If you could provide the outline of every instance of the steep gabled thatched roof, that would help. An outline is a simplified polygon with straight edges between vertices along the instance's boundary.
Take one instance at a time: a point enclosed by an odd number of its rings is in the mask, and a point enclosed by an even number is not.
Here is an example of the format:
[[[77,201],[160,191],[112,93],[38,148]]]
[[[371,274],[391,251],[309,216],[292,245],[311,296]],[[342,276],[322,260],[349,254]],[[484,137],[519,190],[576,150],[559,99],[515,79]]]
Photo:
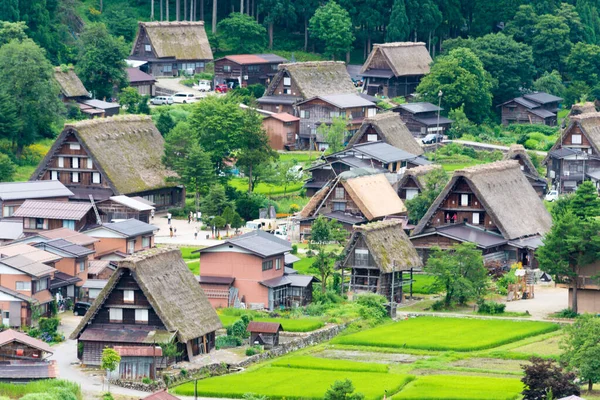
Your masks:
[[[390,145],[398,148],[415,155],[422,155],[423,151],[422,147],[413,136],[408,129],[405,124],[401,119],[399,114],[394,112],[384,112],[371,117],[365,118],[362,123],[361,127],[353,136],[350,140],[347,147],[348,148],[359,142],[361,138],[365,135],[368,129],[372,127],[380,136],[382,140]]]
[[[508,152],[504,155],[504,160],[515,160],[520,161],[524,164],[525,168],[524,172],[536,178],[540,178],[539,173],[533,164],[529,155],[525,149],[523,145],[518,144],[514,144],[510,146],[510,147]]]
[[[422,261],[412,243],[402,228],[402,221],[398,220],[386,220],[355,226],[352,236],[343,252],[347,258],[354,249],[358,236],[363,238],[369,250],[370,254],[381,271],[388,273],[394,271],[409,270],[412,268],[422,267]]]
[[[162,157],[164,153],[164,139],[153,123],[150,116],[132,115],[93,119],[66,124],[61,134],[56,140],[53,146],[32,176],[32,180],[39,179],[50,159],[60,147],[69,133],[73,133],[78,139],[83,147],[94,160],[95,164],[108,180],[111,187],[116,194],[129,194],[171,186],[176,184],[166,182],[167,178],[176,177],[175,173],[166,169],[162,162]]]
[[[364,216],[370,221],[374,219],[401,213],[406,211],[406,207],[393,188],[384,174],[379,173],[344,179],[342,176],[341,183],[349,195],[359,208]]]
[[[413,231],[413,235],[420,234],[426,226],[459,179],[464,178],[467,183],[484,207],[486,212],[498,228],[505,239],[515,239],[539,234],[542,235],[549,231],[552,223],[551,217],[540,199],[520,168],[518,161],[510,160],[471,167],[455,171],[452,178]]]
[[[432,60],[424,42],[397,42],[393,43],[374,44],[373,48],[361,70],[361,74],[371,69],[391,69],[395,76],[425,75],[429,73]]]
[[[574,127],[579,127],[583,132],[596,152],[600,152],[600,112],[596,112],[594,111],[572,116],[568,126],[562,130],[561,135],[550,150],[548,151],[548,155],[544,158],[543,163],[545,164],[548,162],[551,152],[560,148],[561,148],[565,137],[569,134]]]
[[[218,316],[212,307],[202,289],[182,258],[179,250],[174,248],[154,248],[149,250],[137,253],[119,262],[117,269],[71,336],[74,340],[81,334],[100,308],[110,292],[114,289],[125,270],[129,270],[150,304],[169,332],[176,332],[179,341],[183,343],[219,329],[222,325]]]
[[[203,21],[180,21],[176,22],[139,22],[138,37],[140,29],[145,29],[150,40],[152,47],[158,58],[174,58],[178,60],[213,60],[213,55],[205,30]],[[137,37],[134,43],[138,41]]]
[[[320,203],[323,201],[330,191],[332,186],[337,182],[337,178],[328,182],[312,196],[307,204],[302,209],[299,214],[301,218],[308,218],[312,216],[317,209]]]
[[[404,173],[402,177],[399,181],[397,185],[398,188],[402,187],[409,179],[414,178],[414,179],[420,190],[423,190],[426,184],[426,178],[429,173],[435,170],[442,169],[442,166],[438,164],[430,164],[428,165],[420,166],[413,168],[407,169]]]
[[[319,62],[305,62],[284,64],[280,64],[278,72],[265,92],[265,96],[278,95],[275,91],[277,87],[277,83],[281,81],[282,77],[287,74],[295,84],[300,93],[293,94],[296,96],[300,96],[306,99],[322,95],[327,95],[349,93],[357,93],[356,89],[349,75],[343,62],[329,61],[323,61]]]
[[[569,116],[569,118],[574,116],[589,113],[594,113],[596,112],[596,108],[594,103],[592,102],[585,102],[583,103],[575,104],[572,106],[568,116]]]
[[[89,97],[89,93],[86,89],[81,81],[74,71],[73,67],[68,67],[64,69],[60,67],[56,67],[54,70],[54,77],[57,82],[58,83],[62,93],[66,97]]]

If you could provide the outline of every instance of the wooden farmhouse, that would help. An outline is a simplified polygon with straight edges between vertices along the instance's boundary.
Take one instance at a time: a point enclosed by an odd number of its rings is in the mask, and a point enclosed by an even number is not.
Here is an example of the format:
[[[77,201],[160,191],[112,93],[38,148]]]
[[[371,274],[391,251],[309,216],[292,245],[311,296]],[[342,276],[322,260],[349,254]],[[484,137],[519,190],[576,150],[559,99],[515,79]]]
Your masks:
[[[60,89],[60,97],[62,101],[66,103],[71,101],[76,102],[89,99],[91,97],[89,92],[87,90],[80,79],[75,72],[73,67],[54,67],[54,77]]]
[[[24,232],[30,234],[60,228],[68,228],[77,231],[84,229],[85,227],[96,223],[97,219],[91,203],[77,202],[49,201],[47,200],[26,200],[11,217],[18,218],[22,220]]]
[[[191,75],[204,72],[206,63],[213,61],[213,54],[205,30],[204,21],[178,21],[176,22],[138,22],[138,30],[129,59],[147,62],[139,68],[145,72],[155,77],[170,77],[185,74]]]
[[[545,195],[547,187],[547,183],[545,178],[541,177],[539,173],[533,164],[529,155],[523,146],[518,144],[514,144],[510,146],[509,151],[504,155],[504,160],[518,160],[521,169],[533,187],[537,194],[541,197]]]
[[[544,92],[536,92],[528,94],[510,100],[497,106],[501,108],[501,114],[502,124],[506,125],[514,123],[525,124],[542,124],[554,127],[557,123],[557,114],[559,107],[559,103],[564,99]]]
[[[235,87],[244,87],[255,84],[268,85],[275,74],[277,73],[279,64],[287,62],[287,60],[274,54],[243,54],[239,55],[229,55],[221,58],[214,61],[214,85],[223,84]]]
[[[155,96],[155,86],[156,80],[153,76],[146,73],[137,68],[127,68],[127,71],[129,86],[136,89],[140,95],[145,96]]]
[[[10,329],[0,332],[0,367],[0,382],[25,383],[33,380],[44,379],[52,379],[57,377],[58,373],[58,368],[55,362],[46,359],[54,353],[52,348],[46,343],[40,340],[30,337],[23,333]]]
[[[402,104],[394,108],[394,112],[398,113],[414,137],[423,137],[429,134],[434,133],[445,134],[450,127],[453,121],[439,114],[444,109],[429,102],[418,102],[414,103],[408,103]]]
[[[106,200],[112,196],[125,195],[132,197],[139,196],[155,204],[158,210],[181,206],[185,197],[184,188],[170,181],[177,177],[175,173],[167,169],[162,162],[164,151],[164,139],[154,125],[150,116],[130,115],[97,119],[66,124],[50,150],[31,177],[31,181],[60,181],[75,194],[74,200],[90,201],[90,197],[95,201]]]
[[[272,149],[277,150],[293,150],[297,148],[297,140],[300,127],[300,118],[287,113],[272,113],[262,118],[262,126],[269,138],[269,143]]]
[[[399,197],[402,201],[411,200],[422,192],[426,188],[428,175],[435,170],[441,170],[443,166],[436,164],[432,164],[428,165],[420,166],[413,168],[407,169],[402,176],[397,184]]]
[[[295,103],[318,96],[323,96],[335,94],[356,94],[357,92],[343,62],[327,61],[307,62],[280,64],[277,72],[271,81],[263,96],[257,100],[261,109],[278,113],[283,111],[296,116]]]
[[[600,285],[596,277],[600,272],[600,262],[594,262],[594,263],[579,267],[579,275],[577,278],[577,307],[579,313],[587,313],[596,314],[600,313]],[[573,287],[575,283],[571,277],[560,276],[557,281],[558,287],[565,287],[569,289],[569,295],[568,300],[569,308],[573,307]]]
[[[542,236],[549,231],[552,223],[551,217],[544,205],[522,171],[518,162],[511,160],[470,167],[455,171],[451,179],[413,231],[411,240],[425,262],[430,248],[435,246],[446,249],[456,243],[469,242],[476,244],[482,251],[486,265],[491,267],[506,266],[520,261],[527,268],[536,268],[537,264],[534,258],[534,252],[542,243]]]
[[[397,42],[393,43],[375,44],[361,70],[360,74],[364,79],[363,89],[370,95],[381,95],[391,98],[402,96],[406,97],[414,93],[423,76],[429,73],[432,60],[424,42]]]
[[[330,181],[314,195],[300,213],[300,228],[301,238],[309,238],[312,223],[319,215],[339,221],[345,229],[351,232],[353,225],[361,224],[382,219],[389,216],[399,216],[406,213],[406,208],[385,175],[373,169],[361,168],[341,173],[337,178]]]
[[[102,222],[112,222],[116,220],[136,219],[146,223],[150,223],[151,214],[155,207],[150,205],[148,201],[140,197],[136,198],[120,195],[118,196],[113,196],[97,203],[98,210],[101,211],[101,218]]]
[[[72,341],[77,339],[81,347],[78,355],[83,364],[97,366],[101,364],[102,348],[119,346],[134,347],[144,349],[163,343],[174,342],[181,354],[176,361],[191,360],[198,355],[208,353],[215,347],[215,331],[223,326],[194,276],[189,270],[178,249],[164,248],[154,248],[131,256],[119,262],[117,269],[71,336]],[[175,360],[164,360],[170,363]]]
[[[421,145],[411,134],[407,126],[397,114],[392,112],[385,112],[370,116],[364,119],[360,128],[352,137],[349,141],[347,147],[349,148],[359,144],[375,142],[380,141],[409,153],[419,156],[423,154],[423,149]]]
[[[267,349],[279,345],[279,336],[283,328],[280,323],[264,322],[250,321],[247,328],[247,332],[250,333],[250,339],[249,341],[250,345],[263,345]]]
[[[347,118],[347,133],[351,136],[359,129],[365,117],[371,117],[376,115],[377,111],[376,104],[354,93],[355,94],[337,94],[316,96],[296,103],[296,109],[300,119],[299,142],[298,144],[300,149],[310,149],[323,151],[329,147],[326,138],[318,132],[318,128],[322,124],[330,125],[335,117],[340,117]]]
[[[31,181],[27,182],[20,182],[0,183],[0,219],[10,218],[26,200],[47,200],[67,202],[74,194],[59,181],[44,181],[34,182]]]
[[[347,291],[355,294],[369,292],[380,294],[388,299],[393,298],[395,302],[401,303],[406,292],[412,297],[412,286],[413,268],[421,268],[423,264],[417,252],[402,227],[402,222],[397,220],[385,220],[354,227],[351,237],[342,253],[342,259],[337,266],[342,272],[343,293]],[[349,274],[349,280],[344,279],[345,274]]]
[[[395,184],[398,179],[405,170],[422,165],[427,165],[431,163],[423,157],[416,155],[395,147],[383,142],[382,141],[357,144],[340,152],[331,154],[323,157],[323,162],[315,165],[305,170],[312,175],[306,182],[304,186],[307,196],[312,196],[328,182],[335,178],[343,172],[353,170],[359,168],[368,168],[386,174],[391,183]]]

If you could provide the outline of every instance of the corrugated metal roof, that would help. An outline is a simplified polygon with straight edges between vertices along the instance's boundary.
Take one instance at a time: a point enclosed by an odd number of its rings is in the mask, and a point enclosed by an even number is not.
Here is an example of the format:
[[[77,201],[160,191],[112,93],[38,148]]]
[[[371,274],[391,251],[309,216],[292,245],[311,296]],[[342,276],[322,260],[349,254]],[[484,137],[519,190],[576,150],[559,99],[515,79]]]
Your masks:
[[[256,55],[270,62],[275,62],[284,63],[288,61],[288,60],[275,54],[269,53],[265,54],[258,54]]]
[[[83,100],[82,103],[90,106],[96,108],[105,110],[109,109],[120,108],[120,106],[118,103],[106,102],[101,100],[95,99],[91,99],[89,100]]]
[[[373,107],[376,105],[374,103],[362,97],[357,94],[334,94],[328,95],[316,96],[312,98],[306,100],[298,104],[303,104],[318,98],[339,108],[343,109],[347,108],[360,107]]]
[[[140,211],[149,211],[156,208],[146,203],[124,195],[114,196],[110,197],[110,200],[128,207],[135,210]]]
[[[385,163],[388,163],[413,159],[417,157],[417,156],[383,142],[372,142],[370,143],[355,145],[351,150],[359,152],[376,159],[380,160]]]
[[[291,250],[291,243],[285,240],[278,238],[271,234],[260,230],[254,230],[238,237],[226,241],[225,243],[231,243],[248,250],[266,257],[287,252]]]
[[[70,197],[75,195],[59,181],[47,180],[42,181],[15,182],[7,183],[0,183],[0,199],[5,200],[33,199],[40,198],[65,197]]]
[[[274,288],[282,286],[290,285],[291,284],[291,280],[289,279],[290,275],[286,276],[282,275],[282,276],[263,281],[259,282],[262,285],[270,288]]]
[[[58,374],[58,368],[54,361],[42,362],[16,363],[11,363],[7,365],[3,365],[0,369],[0,379],[6,380],[29,379],[38,379],[57,378]]]
[[[25,256],[21,255],[17,255],[11,257],[1,258],[0,263],[16,269],[34,277],[42,277],[50,274],[56,271],[55,268],[49,266],[40,262],[32,260]]]
[[[25,334],[11,329],[8,329],[0,332],[0,347],[9,343],[15,342],[15,341],[43,351],[49,353],[55,353],[49,345],[42,341],[31,337]]]
[[[13,215],[14,217],[41,218],[61,220],[71,220],[80,221],[92,208],[91,203],[75,202],[43,201],[39,200],[26,200]]]
[[[100,240],[76,231],[66,228],[59,228],[51,230],[42,232],[38,234],[41,237],[48,239],[64,239],[74,244],[82,246],[86,246],[95,243]]]
[[[473,227],[465,224],[459,224],[440,228],[437,229],[437,232],[443,235],[452,237],[461,241],[467,241],[475,244],[481,247],[495,247],[507,243],[507,240],[499,234],[495,234],[480,228]]]
[[[522,96],[527,99],[535,102],[541,104],[545,104],[555,102],[561,102],[563,99],[554,95],[543,92],[538,92],[536,93],[526,94]]]
[[[111,265],[109,260],[90,260],[89,263],[88,270],[88,274],[95,275],[100,273],[106,268],[111,268],[113,271],[117,268]]]
[[[137,236],[144,234],[151,233],[157,231],[159,227],[134,219],[128,219],[128,220],[112,223],[107,223],[103,225],[105,227],[109,229],[130,237]]]
[[[103,289],[106,285],[108,281],[109,280],[91,279],[87,279],[85,283],[81,286],[84,288],[93,289]]]
[[[287,95],[274,95],[270,96],[264,96],[256,100],[260,104],[279,104],[292,105],[297,102],[302,100],[302,97],[291,96]]]
[[[267,333],[274,334],[283,329],[280,323],[250,321],[247,327],[247,331],[250,332],[263,333]]]
[[[416,114],[426,112],[436,112],[443,109],[431,103],[427,102],[418,102],[414,103],[407,103],[399,105],[398,108],[401,108],[411,113]]]
[[[394,72],[389,69],[371,69],[359,74],[359,76],[366,77],[382,78],[386,78],[388,79],[394,76]]]
[[[122,357],[151,357],[155,356],[158,357],[162,357],[162,348],[158,346],[153,347],[153,346],[148,347],[146,346],[113,346],[114,350]]]
[[[310,275],[305,275],[293,274],[288,276],[288,279],[292,280],[291,281],[291,286],[294,287],[301,287],[305,288],[307,287],[311,284],[316,281],[318,281],[315,277]]]
[[[270,118],[270,117],[274,118],[283,122],[291,122],[298,121],[301,119],[288,113],[275,113],[266,117],[266,118]]]
[[[295,263],[296,262],[300,261],[300,258],[290,253],[286,253],[284,256],[284,262],[286,265]]]

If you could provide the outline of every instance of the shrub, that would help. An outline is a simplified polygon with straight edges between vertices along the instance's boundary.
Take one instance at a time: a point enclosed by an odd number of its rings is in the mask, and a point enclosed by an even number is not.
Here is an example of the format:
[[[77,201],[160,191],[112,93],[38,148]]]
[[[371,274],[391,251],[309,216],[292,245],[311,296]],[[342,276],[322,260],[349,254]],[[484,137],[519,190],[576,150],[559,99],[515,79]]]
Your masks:
[[[243,341],[241,338],[232,336],[220,336],[216,338],[215,346],[219,349],[224,348],[237,347],[242,345]]]
[[[298,248],[297,244],[293,244],[292,247],[291,254],[295,254],[294,255],[298,253]]]
[[[257,354],[259,354],[263,352],[263,350],[261,346],[255,345],[256,346],[252,346],[246,349],[246,353],[245,351],[246,356],[251,356]]]
[[[186,377],[188,372],[187,370],[182,368],[180,371],[180,375],[184,377]]]
[[[531,365],[522,365],[524,373],[522,380],[525,387],[522,393],[525,399],[540,399],[549,398],[547,393],[552,393],[553,398],[562,398],[573,395],[579,395],[580,391],[579,386],[575,383],[576,375],[572,372],[566,372],[553,360],[546,360],[536,357],[530,359]]]
[[[102,399],[103,400],[114,400],[114,396],[113,398],[112,394],[108,393],[104,393]]]
[[[58,318],[48,318],[42,317],[39,321],[39,328],[41,332],[44,332],[53,335],[55,334],[58,328],[59,322],[60,322]]]
[[[387,301],[383,296],[372,293],[367,293],[359,295],[357,299],[357,303],[362,306],[360,313],[361,317],[365,319],[371,319],[376,321],[380,321],[387,317],[387,313],[385,305]]]
[[[143,377],[142,382],[143,383],[148,385],[152,383],[152,380],[148,377]]]
[[[479,303],[478,308],[478,313],[485,314],[495,315],[496,314],[500,314],[504,313],[506,305],[507,304],[490,301],[491,302],[488,302],[484,301]]]
[[[431,309],[434,311],[440,311],[444,309],[445,307],[445,302],[442,300],[437,300],[431,305]]]
[[[525,148],[534,150],[538,148],[539,143],[537,140],[533,139],[529,139],[525,141],[524,146]]]
[[[578,315],[578,313],[568,308],[566,308],[562,310],[556,313],[555,312],[555,317],[560,318],[576,318]]]

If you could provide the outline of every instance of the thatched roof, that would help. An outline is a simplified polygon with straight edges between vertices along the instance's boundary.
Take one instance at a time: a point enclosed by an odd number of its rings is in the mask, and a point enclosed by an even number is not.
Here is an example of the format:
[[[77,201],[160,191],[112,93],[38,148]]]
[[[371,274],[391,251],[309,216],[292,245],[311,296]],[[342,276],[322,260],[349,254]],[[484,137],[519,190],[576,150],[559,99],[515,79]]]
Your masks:
[[[596,108],[594,103],[592,102],[583,102],[585,103],[575,104],[573,105],[569,113],[569,117],[587,113],[594,113],[596,112]]]
[[[353,135],[348,144],[348,149],[356,143],[364,136],[369,128],[373,128],[379,135],[384,142],[390,145],[398,148],[415,155],[422,155],[424,151],[422,147],[413,136],[401,119],[399,114],[394,112],[384,112],[371,117],[365,118],[362,123],[361,128]]]
[[[181,21],[177,22],[139,22],[138,37],[141,30],[144,29],[151,43],[152,48],[158,58],[174,58],[178,60],[213,60],[213,54],[206,33],[203,21]]]
[[[428,165],[420,166],[413,168],[407,169],[402,176],[397,185],[400,189],[410,178],[414,178],[414,179],[420,190],[424,190],[426,183],[426,178],[429,173],[435,170],[442,169],[442,166],[438,164],[430,164]]]
[[[354,249],[358,236],[363,238],[369,250],[370,254],[381,271],[388,273],[392,272],[395,267],[395,271],[407,270],[418,267],[422,267],[422,261],[412,243],[402,228],[402,221],[398,220],[386,220],[355,226],[354,231],[343,253],[348,257]]]
[[[175,173],[166,169],[162,162],[162,157],[164,153],[164,139],[153,123],[150,116],[132,115],[93,119],[66,124],[53,146],[32,176],[32,180],[38,179],[45,169],[46,165],[63,143],[67,135],[72,132],[78,139],[85,150],[90,154],[98,168],[108,180],[115,194],[129,194],[171,186],[176,184],[165,182],[167,178],[176,177]]]
[[[540,178],[539,173],[533,164],[529,155],[523,145],[518,144],[514,144],[510,146],[510,147],[508,152],[504,155],[504,160],[513,160],[522,161],[525,167],[524,173],[532,176],[536,178]]]
[[[590,142],[591,146],[598,152],[600,152],[600,112],[595,112],[595,111],[572,116],[571,115],[569,124],[566,128],[562,130],[561,135],[550,150],[548,151],[548,155],[544,158],[543,163],[546,164],[550,158],[550,153],[562,147],[564,139],[571,131],[572,127],[579,127]]]
[[[299,214],[300,218],[308,218],[312,216],[317,209],[319,205],[326,197],[330,191],[332,185],[338,180],[332,180],[327,183],[312,196],[307,204],[302,209]]]
[[[352,199],[357,205],[365,217],[370,221],[374,219],[401,213],[406,211],[406,207],[393,188],[384,174],[378,174],[361,176],[354,178],[341,180],[342,184]]]
[[[265,96],[278,95],[275,91],[283,76],[288,74],[300,92],[293,95],[300,96],[306,99],[323,95],[350,93],[356,94],[357,91],[349,75],[343,62],[329,61],[323,61],[319,62],[305,62],[284,64],[280,64],[278,72],[265,92]]]
[[[395,76],[425,75],[429,73],[432,60],[424,42],[396,42],[394,43],[374,44],[373,48],[361,70],[361,74],[371,69],[391,69]]]
[[[169,332],[175,332],[180,342],[184,343],[192,339],[197,338],[222,327],[219,317],[209,302],[204,292],[182,258],[179,250],[175,248],[154,248],[149,250],[136,253],[123,260],[119,261],[117,269],[97,298],[78,326],[71,335],[71,339],[75,339],[81,334],[100,308],[107,297],[116,286],[124,271],[129,270],[150,304]]]
[[[74,71],[73,67],[67,67],[64,71],[62,67],[55,67],[54,72],[54,77],[58,84],[63,95],[68,98],[73,97],[89,97],[89,93],[86,89],[81,81]]]
[[[419,234],[424,230],[436,211],[452,190],[459,179],[464,178],[467,183],[484,207],[486,212],[498,228],[505,239],[515,239],[539,234],[542,235],[549,231],[552,224],[552,219],[541,200],[521,170],[518,161],[510,160],[475,166],[455,171],[452,178],[413,231],[413,235]]]

